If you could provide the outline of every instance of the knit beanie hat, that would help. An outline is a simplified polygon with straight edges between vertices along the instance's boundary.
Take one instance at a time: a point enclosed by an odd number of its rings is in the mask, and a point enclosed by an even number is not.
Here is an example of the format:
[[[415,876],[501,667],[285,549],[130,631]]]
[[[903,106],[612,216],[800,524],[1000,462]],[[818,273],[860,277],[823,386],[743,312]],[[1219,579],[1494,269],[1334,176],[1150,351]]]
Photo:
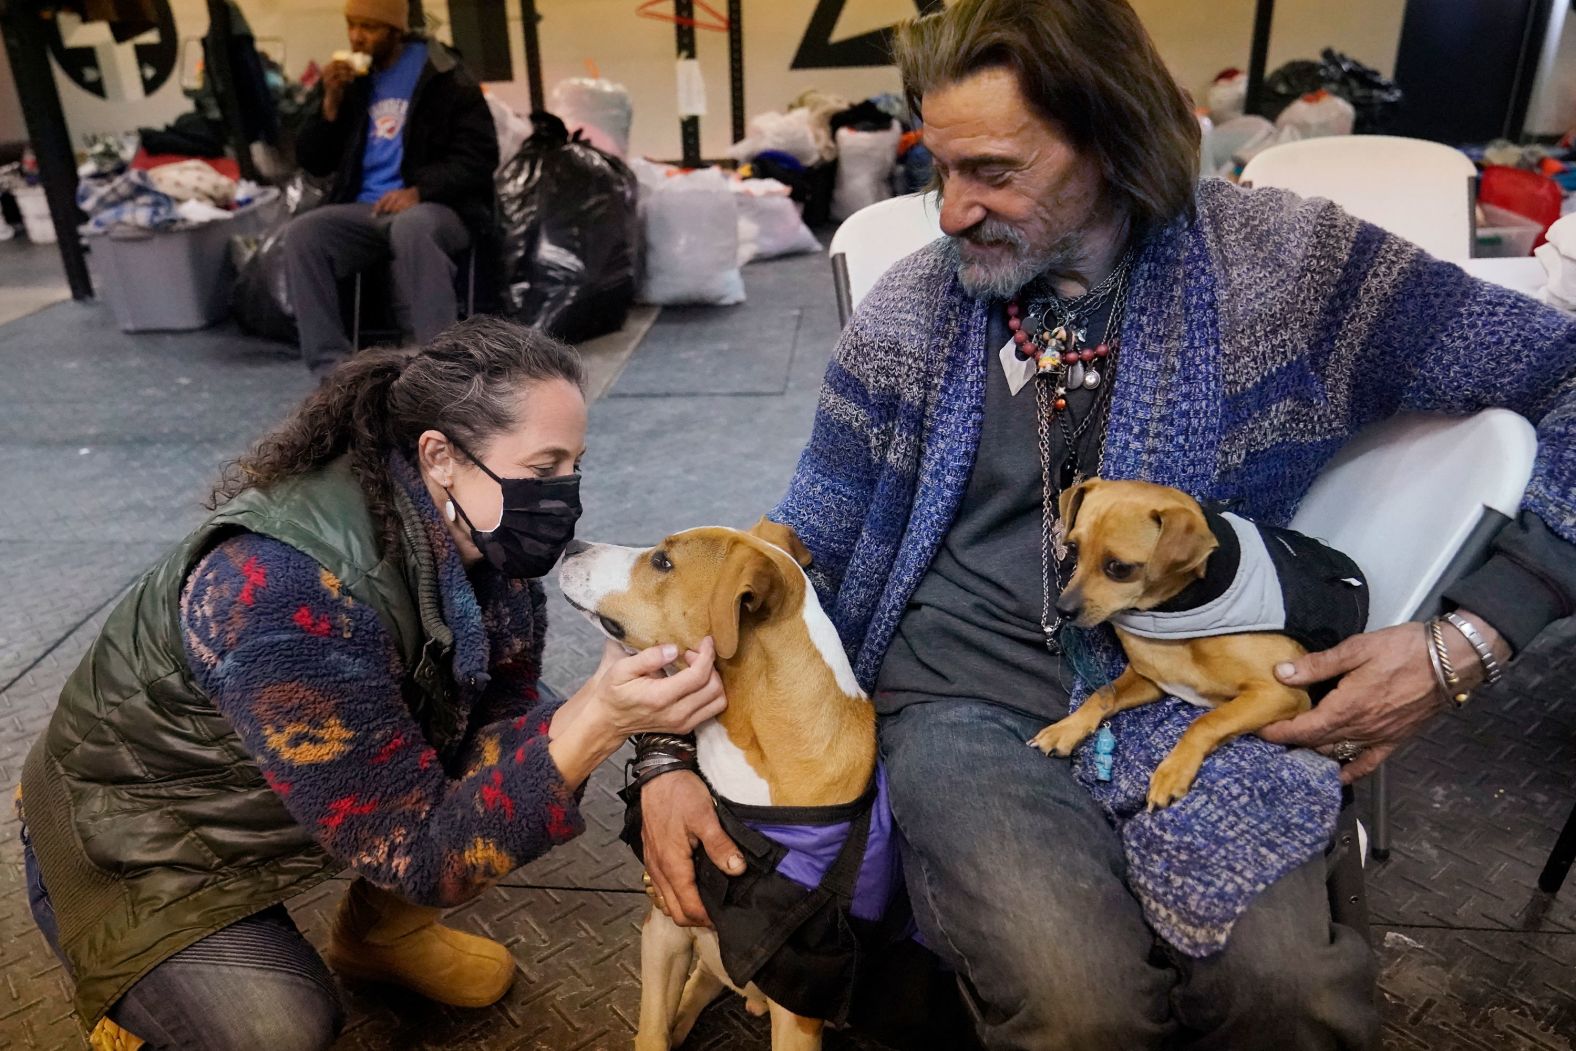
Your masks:
[[[409,4],[407,0],[345,0],[344,17],[365,19],[393,26],[403,32],[408,31]]]

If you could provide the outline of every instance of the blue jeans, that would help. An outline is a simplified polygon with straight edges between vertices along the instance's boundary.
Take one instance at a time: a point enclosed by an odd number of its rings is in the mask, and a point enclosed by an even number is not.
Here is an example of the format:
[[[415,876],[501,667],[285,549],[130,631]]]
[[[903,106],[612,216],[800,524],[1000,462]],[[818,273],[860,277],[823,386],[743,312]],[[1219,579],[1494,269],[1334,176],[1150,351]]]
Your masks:
[[[1144,921],[1139,903],[1125,885],[1122,846],[1100,808],[1072,776],[1069,763],[1048,760],[1024,742],[1043,727],[1044,720],[982,701],[952,700],[912,704],[880,721],[880,749],[888,773],[894,818],[904,838],[905,873],[920,932],[959,974],[987,1048],[1136,1051],[1175,1046],[1230,1051],[1376,1048],[1377,1044],[1376,961],[1359,933],[1331,922],[1322,858],[1305,864],[1268,888],[1239,919],[1223,953],[1202,960],[1182,956],[1160,942]]]
[[[300,933],[282,906],[276,906],[221,929],[164,960],[135,983],[107,1013],[114,1022],[147,1042],[149,1051],[322,1051],[331,1045],[344,1023],[342,1005],[326,964]],[[24,822],[21,833],[30,908],[38,928],[69,973],[69,965],[60,951],[56,915],[40,874]]]

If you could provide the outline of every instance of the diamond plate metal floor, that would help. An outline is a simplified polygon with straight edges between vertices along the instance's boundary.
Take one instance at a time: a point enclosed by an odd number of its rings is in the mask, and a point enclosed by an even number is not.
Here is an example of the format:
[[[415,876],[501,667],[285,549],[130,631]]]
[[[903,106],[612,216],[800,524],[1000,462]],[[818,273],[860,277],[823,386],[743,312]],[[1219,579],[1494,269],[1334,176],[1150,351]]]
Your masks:
[[[122,588],[201,516],[199,501],[219,459],[237,452],[307,391],[305,371],[271,345],[226,330],[132,337],[118,333],[104,308],[64,302],[0,328],[0,578],[0,786],[14,785],[24,753],[47,720],[56,694]],[[1576,625],[1548,632],[1502,687],[1443,720],[1393,761],[1395,849],[1368,870],[1388,1048],[1570,1050],[1576,1043],[1576,880],[1554,901],[1534,892],[1535,875],[1576,796]],[[623,373],[592,407],[584,536],[637,544],[701,522],[747,525],[778,497],[806,435],[820,376],[837,331],[824,257],[810,256],[747,267],[749,301],[734,309],[665,311]],[[485,1011],[452,1011],[364,985],[344,988],[350,1020],[338,1048],[595,1049],[629,1047],[638,1005],[639,868],[618,839],[622,755],[597,770],[586,793],[587,834],[514,874],[454,915],[453,922],[502,939],[516,956],[520,977],[505,1001]],[[63,974],[26,915],[14,819],[0,806],[0,1049],[81,1049]],[[547,655],[547,677],[563,687],[578,684],[596,663],[600,640],[555,594]],[[687,1048],[765,1051],[767,1026],[726,997],[703,1016]],[[291,903],[291,911],[318,945],[343,881],[335,880]],[[881,1051],[869,1042],[832,1032],[829,1051]]]

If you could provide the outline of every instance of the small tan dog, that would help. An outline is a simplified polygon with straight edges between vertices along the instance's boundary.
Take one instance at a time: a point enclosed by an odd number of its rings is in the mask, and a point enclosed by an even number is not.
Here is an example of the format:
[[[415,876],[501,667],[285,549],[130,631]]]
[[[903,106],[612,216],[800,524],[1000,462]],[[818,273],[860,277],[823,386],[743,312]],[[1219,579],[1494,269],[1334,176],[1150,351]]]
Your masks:
[[[1205,758],[1225,741],[1309,710],[1309,692],[1277,681],[1273,667],[1362,631],[1367,615],[1367,589],[1357,567],[1347,557],[1295,532],[1256,526],[1234,516],[1206,513],[1196,500],[1179,490],[1144,482],[1091,479],[1061,494],[1059,508],[1069,545],[1077,548],[1077,565],[1056,606],[1078,626],[1086,628],[1110,621],[1129,659],[1128,667],[1069,716],[1045,728],[1029,742],[1048,754],[1066,756],[1109,715],[1172,695],[1213,710],[1195,720],[1152,775],[1147,800],[1150,809],[1166,806],[1187,794]]]
[[[734,802],[754,806],[829,807],[859,799],[871,781],[876,759],[875,714],[803,569],[811,557],[791,528],[763,519],[750,531],[708,527],[676,533],[652,549],[577,544],[566,554],[559,576],[564,597],[612,638],[633,650],[665,642],[693,649],[710,634],[728,700],[726,711],[696,729],[698,764],[716,794]],[[724,969],[718,936],[713,930],[678,927],[653,898],[642,932],[640,1017],[635,1043],[636,1051],[665,1051],[684,1042],[702,1009],[726,987],[744,995],[753,1014],[770,1012],[773,1051],[818,1051],[824,1022],[796,1015],[767,997],[752,983],[739,987]]]

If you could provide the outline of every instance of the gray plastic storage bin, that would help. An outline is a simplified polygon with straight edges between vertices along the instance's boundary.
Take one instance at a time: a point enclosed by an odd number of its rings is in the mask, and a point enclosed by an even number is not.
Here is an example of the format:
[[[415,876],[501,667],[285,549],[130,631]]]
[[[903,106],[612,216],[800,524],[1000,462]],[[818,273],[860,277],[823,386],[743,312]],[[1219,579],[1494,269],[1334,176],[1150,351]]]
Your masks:
[[[98,291],[108,303],[121,331],[192,330],[212,324],[226,317],[235,271],[230,259],[229,242],[232,236],[262,233],[279,215],[279,192],[271,187],[227,219],[185,229],[161,230],[121,227],[90,238],[90,257]]]

